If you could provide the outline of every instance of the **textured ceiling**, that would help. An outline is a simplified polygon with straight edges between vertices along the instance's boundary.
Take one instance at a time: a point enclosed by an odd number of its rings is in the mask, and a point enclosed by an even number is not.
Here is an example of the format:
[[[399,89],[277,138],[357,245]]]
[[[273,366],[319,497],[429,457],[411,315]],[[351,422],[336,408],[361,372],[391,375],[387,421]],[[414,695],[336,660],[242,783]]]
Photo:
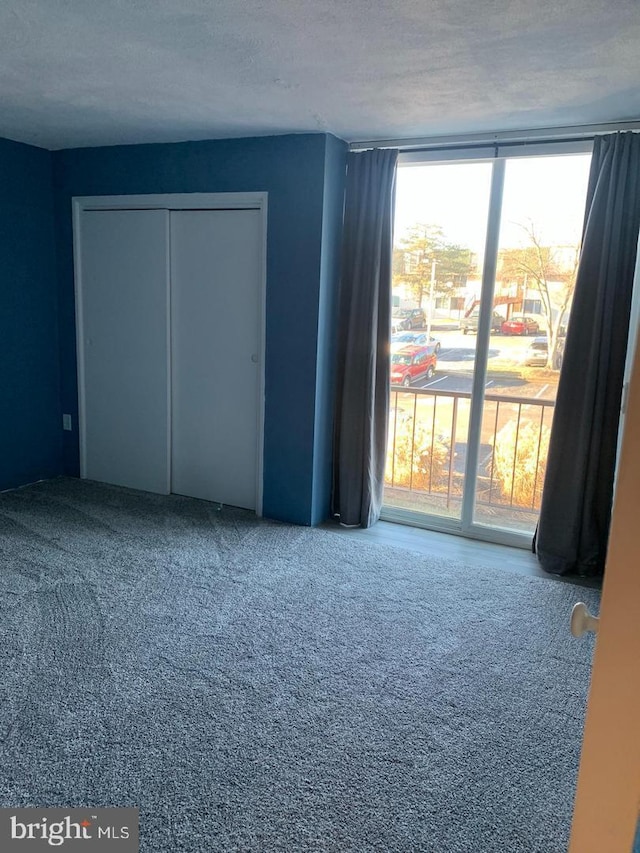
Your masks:
[[[167,141],[328,130],[347,140],[504,130],[640,118],[640,0],[347,0],[1,0],[0,5],[0,135],[54,149],[72,146]]]

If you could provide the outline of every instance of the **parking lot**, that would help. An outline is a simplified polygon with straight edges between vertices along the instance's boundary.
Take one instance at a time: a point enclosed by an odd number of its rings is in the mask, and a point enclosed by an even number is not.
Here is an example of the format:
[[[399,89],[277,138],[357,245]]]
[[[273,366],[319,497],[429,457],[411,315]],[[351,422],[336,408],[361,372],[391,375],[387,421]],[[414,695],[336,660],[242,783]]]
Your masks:
[[[486,385],[486,393],[554,400],[559,372],[540,368],[525,366],[525,356],[533,337],[492,334],[490,340]],[[471,391],[476,348],[476,334],[464,334],[457,328],[443,330],[433,329],[432,336],[441,342],[436,372],[432,379],[419,380],[413,383],[413,388],[431,388],[435,390],[467,393]]]

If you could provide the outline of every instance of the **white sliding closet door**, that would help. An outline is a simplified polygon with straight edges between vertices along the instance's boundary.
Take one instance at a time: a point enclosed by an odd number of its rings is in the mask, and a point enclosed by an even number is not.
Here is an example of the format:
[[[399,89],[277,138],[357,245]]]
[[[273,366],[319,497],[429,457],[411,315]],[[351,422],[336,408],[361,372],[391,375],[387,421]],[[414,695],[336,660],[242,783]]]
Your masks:
[[[172,415],[171,492],[251,509],[257,507],[258,407],[260,344],[260,307],[262,256],[262,220],[260,210],[192,210],[171,212],[171,311]]]
[[[159,493],[169,493],[169,335],[168,331],[169,243],[169,213],[165,210],[133,210],[85,211],[80,220],[79,284],[77,293],[81,459],[81,475],[86,478]]]

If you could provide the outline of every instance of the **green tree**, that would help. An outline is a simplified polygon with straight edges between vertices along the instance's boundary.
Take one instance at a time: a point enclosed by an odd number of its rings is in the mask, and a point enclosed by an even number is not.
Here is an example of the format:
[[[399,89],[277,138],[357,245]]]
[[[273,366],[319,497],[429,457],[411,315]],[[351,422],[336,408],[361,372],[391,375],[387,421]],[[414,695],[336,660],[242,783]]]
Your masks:
[[[473,259],[471,251],[467,248],[448,241],[441,227],[436,225],[416,223],[410,227],[400,239],[394,249],[393,266],[393,285],[404,284],[408,286],[417,305],[422,307],[424,296],[430,293],[432,271],[434,274],[434,295],[445,295],[466,284],[467,278],[473,267]]]
[[[579,257],[579,246],[563,247],[565,258],[561,258],[560,247],[545,246],[533,222],[529,221],[525,224],[519,223],[524,233],[528,245],[518,248],[502,250],[500,254],[500,275],[503,281],[516,283],[528,291],[536,291],[540,297],[548,344],[548,354],[547,367],[554,367],[557,363],[558,342],[571,302],[574,290]]]

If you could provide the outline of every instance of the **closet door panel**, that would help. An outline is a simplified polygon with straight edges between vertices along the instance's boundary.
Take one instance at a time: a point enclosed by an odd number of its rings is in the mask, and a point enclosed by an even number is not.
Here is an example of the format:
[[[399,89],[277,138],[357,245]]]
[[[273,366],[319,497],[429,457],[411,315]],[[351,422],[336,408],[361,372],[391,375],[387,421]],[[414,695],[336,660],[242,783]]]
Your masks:
[[[217,211],[175,211],[171,213],[171,256],[172,372],[172,492],[250,509],[256,509],[258,419],[260,294],[262,262],[262,219],[259,210],[221,210]]]
[[[169,246],[169,212],[162,210],[114,210],[110,211],[83,211],[81,218],[79,310],[81,453],[82,477],[159,493],[169,493],[169,332],[168,328]]]

